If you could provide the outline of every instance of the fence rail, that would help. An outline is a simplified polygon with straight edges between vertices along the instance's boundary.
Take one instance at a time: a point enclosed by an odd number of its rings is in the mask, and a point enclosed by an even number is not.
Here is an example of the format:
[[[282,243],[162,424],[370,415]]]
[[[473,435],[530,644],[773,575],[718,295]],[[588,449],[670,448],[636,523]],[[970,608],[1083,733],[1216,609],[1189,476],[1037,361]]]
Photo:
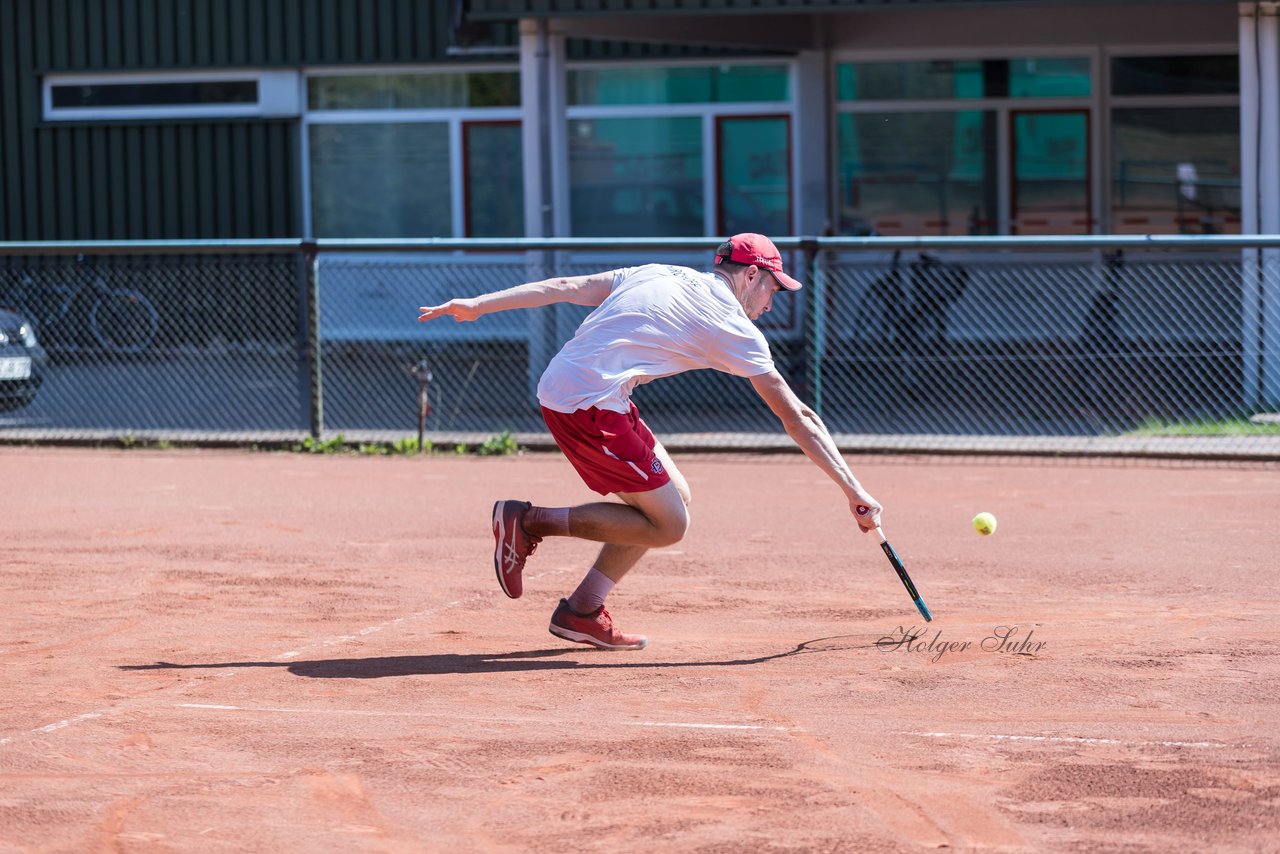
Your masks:
[[[714,239],[503,239],[180,241],[0,243],[0,308],[12,307],[35,328],[41,347],[24,348],[15,321],[0,321],[0,440],[135,438],[242,442],[344,437],[366,441],[400,440],[418,430],[418,370],[430,370],[428,438],[453,444],[510,431],[526,444],[549,444],[532,393],[540,371],[587,311],[570,305],[488,316],[472,324],[416,324],[416,306],[560,274],[576,274],[656,261],[708,268]],[[762,323],[781,370],[847,449],[1280,457],[1280,235],[1203,237],[1181,236],[876,238],[783,238],[775,240],[806,288],[780,297]],[[740,378],[697,371],[644,386],[635,395],[647,419],[672,447],[770,448],[789,446],[775,420]]]

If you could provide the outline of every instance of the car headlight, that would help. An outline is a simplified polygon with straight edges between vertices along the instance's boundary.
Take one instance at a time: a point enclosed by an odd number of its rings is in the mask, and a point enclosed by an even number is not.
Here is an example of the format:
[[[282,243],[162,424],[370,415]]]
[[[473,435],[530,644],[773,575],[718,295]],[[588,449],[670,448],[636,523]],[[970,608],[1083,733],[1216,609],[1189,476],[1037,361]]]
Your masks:
[[[36,334],[30,324],[24,323],[19,327],[19,335],[24,345],[29,348],[34,348],[37,344]]]

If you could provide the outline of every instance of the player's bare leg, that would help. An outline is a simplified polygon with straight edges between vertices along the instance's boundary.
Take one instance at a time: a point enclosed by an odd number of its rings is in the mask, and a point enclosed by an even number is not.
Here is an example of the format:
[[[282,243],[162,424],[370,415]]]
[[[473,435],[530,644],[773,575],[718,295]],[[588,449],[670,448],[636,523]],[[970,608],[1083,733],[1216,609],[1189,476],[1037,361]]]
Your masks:
[[[600,502],[559,509],[533,508],[523,519],[524,529],[533,537],[568,536],[619,546],[640,547],[640,551],[603,549],[608,565],[618,569],[616,581],[650,548],[671,545],[683,538],[689,523],[690,490],[686,480],[660,443],[653,449],[666,468],[670,481],[657,489],[643,492],[615,493],[623,503]]]
[[[616,583],[633,567],[648,550],[649,546],[631,545],[607,541],[600,551],[594,566],[598,570]],[[687,481],[659,442],[655,447],[655,453],[662,462],[670,478],[670,485],[674,485],[687,511],[691,501],[691,494]],[[636,498],[647,493],[617,494],[627,504],[645,513],[644,502],[637,502]],[[688,516],[686,511],[686,529]]]
[[[615,493],[624,503],[601,502],[570,507],[566,534],[575,538],[625,546],[637,546],[646,548],[668,546],[680,541],[686,532],[689,521],[688,510],[675,484],[670,482],[654,490],[638,493]],[[526,524],[530,534],[537,536],[554,536],[558,532],[541,528],[537,522],[532,521]]]
[[[607,650],[632,650],[645,648],[648,639],[641,635],[624,634],[614,624],[603,603],[618,580],[653,546],[671,545],[682,538],[688,526],[688,510],[675,483],[670,482],[657,489],[641,493],[618,493],[624,504],[593,504],[572,508],[568,526],[573,537],[605,541],[596,563],[571,597],[561,600],[550,621],[549,631],[557,637]]]

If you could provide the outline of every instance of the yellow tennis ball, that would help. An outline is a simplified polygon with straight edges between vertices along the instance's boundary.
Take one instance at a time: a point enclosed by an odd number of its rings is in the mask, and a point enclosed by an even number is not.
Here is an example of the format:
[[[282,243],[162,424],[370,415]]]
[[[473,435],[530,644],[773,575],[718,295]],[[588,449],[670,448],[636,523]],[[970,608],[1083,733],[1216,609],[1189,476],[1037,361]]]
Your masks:
[[[986,512],[981,512],[974,517],[972,521],[973,528],[979,534],[985,536],[995,533],[997,525],[997,521],[993,514]]]

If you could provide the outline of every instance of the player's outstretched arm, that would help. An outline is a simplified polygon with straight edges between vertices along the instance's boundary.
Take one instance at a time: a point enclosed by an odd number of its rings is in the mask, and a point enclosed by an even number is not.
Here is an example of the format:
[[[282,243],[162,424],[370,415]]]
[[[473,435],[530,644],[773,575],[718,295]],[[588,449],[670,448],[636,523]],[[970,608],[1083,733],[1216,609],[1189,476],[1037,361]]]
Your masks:
[[[598,306],[612,292],[613,272],[595,274],[570,277],[558,277],[525,284],[475,297],[454,299],[436,306],[419,306],[419,323],[450,315],[456,322],[472,321],[483,315],[513,309],[538,307],[563,302],[587,306]]]
[[[882,507],[862,486],[844,461],[828,431],[816,412],[802,402],[779,373],[772,371],[751,378],[753,388],[781,421],[787,433],[806,455],[844,491],[849,503],[850,511],[864,533],[879,526]],[[858,513],[859,506],[870,509],[865,513]]]

